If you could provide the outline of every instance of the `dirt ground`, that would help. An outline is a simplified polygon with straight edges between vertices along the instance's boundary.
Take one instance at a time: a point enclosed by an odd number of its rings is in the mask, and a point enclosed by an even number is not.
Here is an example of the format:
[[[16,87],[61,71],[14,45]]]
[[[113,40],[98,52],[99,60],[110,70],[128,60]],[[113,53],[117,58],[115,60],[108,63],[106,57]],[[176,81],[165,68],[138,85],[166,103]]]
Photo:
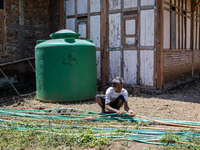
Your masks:
[[[153,117],[157,118],[170,119],[190,121],[200,122],[200,79],[192,82],[182,85],[173,89],[169,91],[164,92],[158,95],[153,94],[149,94],[129,95],[129,106],[136,114],[147,117]],[[17,102],[17,99],[13,98],[13,101],[1,101],[1,107],[11,108],[16,109],[36,109],[59,108],[75,108],[83,110],[88,110],[97,112],[101,111],[99,107],[94,100],[85,102],[58,104],[45,103],[34,100],[31,103],[28,99],[23,102]],[[150,145],[136,142],[132,142],[116,141],[109,146],[108,149],[132,149],[136,150],[147,149],[159,149],[159,147],[154,145]],[[161,126],[158,127],[155,128],[168,128]],[[153,129],[155,126],[150,127]]]

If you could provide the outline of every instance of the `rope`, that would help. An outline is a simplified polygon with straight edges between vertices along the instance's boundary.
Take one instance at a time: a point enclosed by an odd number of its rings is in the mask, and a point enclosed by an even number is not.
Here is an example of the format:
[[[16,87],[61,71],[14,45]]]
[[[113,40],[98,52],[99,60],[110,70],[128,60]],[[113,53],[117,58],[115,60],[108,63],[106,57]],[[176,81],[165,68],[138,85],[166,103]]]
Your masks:
[[[163,122],[151,119],[141,116],[137,115],[134,115],[137,117],[151,121],[156,122],[162,124],[174,126],[180,127],[193,128],[200,129],[200,127],[198,126],[194,126],[184,125],[169,123]]]

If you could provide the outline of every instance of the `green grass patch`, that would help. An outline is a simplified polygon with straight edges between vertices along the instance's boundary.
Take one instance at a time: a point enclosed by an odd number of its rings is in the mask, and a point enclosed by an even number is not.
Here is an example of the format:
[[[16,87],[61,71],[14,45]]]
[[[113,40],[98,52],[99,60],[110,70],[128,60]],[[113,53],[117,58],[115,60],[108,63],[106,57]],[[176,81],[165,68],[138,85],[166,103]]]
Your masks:
[[[103,137],[95,137],[92,132],[92,130],[88,129],[83,131],[79,130],[73,130],[73,134],[70,128],[66,128],[59,130],[51,129],[41,130],[43,131],[33,129],[21,130],[10,128],[1,128],[0,133],[0,149],[7,149],[11,150],[22,149],[53,149],[59,147],[57,146],[62,146],[67,147],[71,149],[73,147],[98,147],[100,148],[104,146],[109,144],[107,137],[101,136]]]

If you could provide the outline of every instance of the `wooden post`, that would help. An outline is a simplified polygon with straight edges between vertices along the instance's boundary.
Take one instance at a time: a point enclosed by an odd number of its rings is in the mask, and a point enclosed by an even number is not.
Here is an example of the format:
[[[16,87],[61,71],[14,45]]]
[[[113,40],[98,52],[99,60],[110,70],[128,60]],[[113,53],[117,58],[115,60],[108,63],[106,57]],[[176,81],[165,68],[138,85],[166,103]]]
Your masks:
[[[156,47],[157,55],[157,89],[162,90],[163,82],[163,13],[164,7],[163,0],[156,0],[157,8],[157,43]]]
[[[141,21],[141,9],[140,11],[141,0],[138,0],[138,6],[137,6],[138,8],[137,12],[138,20],[137,24],[139,31],[138,29],[137,36],[137,56],[138,60],[137,71],[137,85],[140,85],[140,69],[141,65],[140,58],[140,39],[141,41],[140,37],[141,31],[140,25]]]
[[[64,8],[64,3],[65,5],[64,0],[60,0],[60,29],[64,29],[65,27],[65,21]]]
[[[192,17],[191,28],[192,26],[191,31],[191,40],[190,45],[192,53],[192,78],[194,75],[194,31],[195,17],[195,8],[196,0],[193,0],[192,3]]]
[[[107,48],[108,40],[108,32],[107,32],[109,27],[108,22],[108,13],[107,15],[108,10],[106,9],[108,9],[107,0],[101,0],[101,29],[100,27],[101,31],[101,60],[102,64],[101,69],[101,78],[102,84],[103,86],[107,85],[107,81],[109,80],[109,53]]]

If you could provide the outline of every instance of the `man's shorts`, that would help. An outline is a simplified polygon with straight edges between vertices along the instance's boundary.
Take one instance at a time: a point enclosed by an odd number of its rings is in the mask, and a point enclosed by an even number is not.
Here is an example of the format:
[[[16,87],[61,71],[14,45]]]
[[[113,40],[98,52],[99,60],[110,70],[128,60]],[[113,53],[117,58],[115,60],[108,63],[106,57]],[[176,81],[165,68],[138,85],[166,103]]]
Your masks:
[[[122,100],[122,105],[124,103],[125,99],[122,95],[119,95],[116,99],[116,100],[110,102],[110,106],[113,108],[118,109],[118,106],[119,100]],[[101,99],[102,105],[103,103],[103,108],[105,108],[105,97],[103,97],[103,96],[98,94],[98,96],[97,94],[95,98],[100,97]]]

